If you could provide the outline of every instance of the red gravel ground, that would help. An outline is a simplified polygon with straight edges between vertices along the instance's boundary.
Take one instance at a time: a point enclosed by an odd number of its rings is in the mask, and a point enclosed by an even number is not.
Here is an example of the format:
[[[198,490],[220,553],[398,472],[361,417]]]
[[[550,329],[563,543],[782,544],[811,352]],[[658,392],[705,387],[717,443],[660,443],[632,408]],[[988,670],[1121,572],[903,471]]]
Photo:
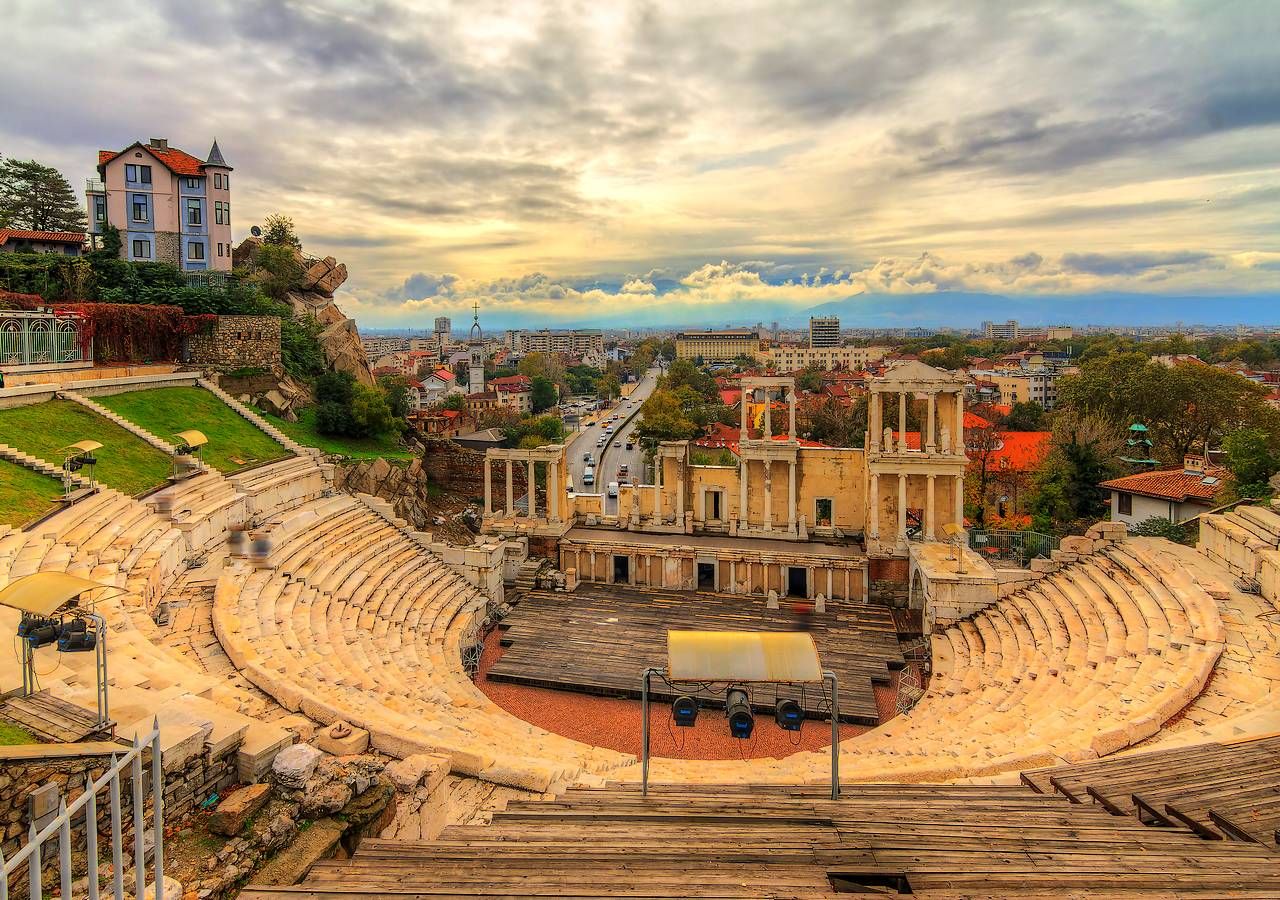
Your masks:
[[[637,700],[610,698],[554,689],[489,681],[486,674],[501,656],[500,632],[496,629],[487,636],[476,685],[501,708],[523,720],[557,734],[597,746],[639,755],[641,748],[641,703]],[[723,709],[702,709],[693,728],[676,728],[671,721],[669,703],[651,704],[650,717],[651,754],[655,757],[690,759],[724,759],[780,757],[804,750],[817,750],[830,746],[830,721],[806,720],[800,733],[780,730],[767,713],[757,713],[755,730],[750,741],[730,738]],[[894,714],[896,701],[896,674],[894,685],[874,688],[883,722]],[[840,728],[841,740],[869,731],[868,726],[844,724]]]

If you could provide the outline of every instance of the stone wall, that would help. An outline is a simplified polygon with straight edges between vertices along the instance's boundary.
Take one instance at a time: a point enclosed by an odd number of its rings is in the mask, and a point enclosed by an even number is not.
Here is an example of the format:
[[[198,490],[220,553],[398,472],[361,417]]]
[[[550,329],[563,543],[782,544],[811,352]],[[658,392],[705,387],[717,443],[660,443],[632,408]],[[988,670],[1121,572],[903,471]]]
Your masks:
[[[281,320],[273,316],[219,316],[209,333],[192,335],[187,341],[187,360],[190,364],[225,373],[243,369],[262,369],[277,375],[282,373],[281,338]]]
[[[427,438],[424,442],[425,449],[421,459],[424,470],[431,481],[449,490],[475,498],[481,498],[484,492],[483,475],[484,452],[465,448],[447,439]],[[505,503],[505,463],[495,462],[492,467],[492,488],[495,508]],[[513,489],[517,497],[522,496],[526,490],[527,469],[522,465],[513,465]]]

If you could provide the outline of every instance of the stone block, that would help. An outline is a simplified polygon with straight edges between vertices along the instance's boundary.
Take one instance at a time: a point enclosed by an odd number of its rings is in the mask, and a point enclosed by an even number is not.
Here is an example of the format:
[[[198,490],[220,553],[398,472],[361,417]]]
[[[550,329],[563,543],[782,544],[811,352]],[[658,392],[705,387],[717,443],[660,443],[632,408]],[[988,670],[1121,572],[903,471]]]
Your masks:
[[[219,834],[230,836],[238,835],[248,822],[268,801],[271,789],[270,784],[260,783],[247,786],[234,792],[220,803],[210,818],[208,825],[209,830]]]
[[[430,792],[440,785],[448,774],[450,769],[450,761],[447,757],[429,754],[415,754],[388,764],[385,771],[398,791],[409,792],[421,785],[425,784]]]
[[[1075,553],[1081,555],[1087,555],[1094,552],[1094,542],[1091,538],[1079,536],[1068,536],[1063,538],[1060,543],[1060,549],[1065,552]]]
[[[323,755],[321,751],[308,744],[297,744],[287,748],[276,755],[271,768],[278,783],[286,787],[296,789],[302,787],[311,776]]]
[[[1055,560],[1040,558],[1030,560],[1029,569],[1034,572],[1047,573],[1057,572],[1059,565]]]
[[[775,610],[779,608],[779,603],[777,591],[770,589],[767,594],[767,608],[770,609]]]
[[[203,755],[206,727],[200,724],[176,718],[162,718],[160,724],[160,741],[164,771],[169,772],[183,769],[192,759]],[[154,717],[148,716],[120,729],[119,733],[126,738],[149,733],[153,726]]]
[[[314,742],[316,747],[335,756],[355,755],[363,752],[369,747],[369,732],[363,729],[354,727],[343,721],[337,721],[317,732]]]

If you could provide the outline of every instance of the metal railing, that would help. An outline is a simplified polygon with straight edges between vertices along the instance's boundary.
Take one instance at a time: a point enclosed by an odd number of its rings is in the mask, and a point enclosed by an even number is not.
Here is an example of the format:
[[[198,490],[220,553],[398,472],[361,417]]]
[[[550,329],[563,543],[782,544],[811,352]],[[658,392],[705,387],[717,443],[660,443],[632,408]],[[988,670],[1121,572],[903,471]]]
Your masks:
[[[1013,563],[1021,567],[1027,567],[1032,559],[1049,557],[1051,553],[1059,547],[1059,537],[1031,531],[971,529],[969,533],[969,547],[991,562]]]
[[[86,179],[86,193],[105,193],[106,190],[104,181],[100,179]]]
[[[88,359],[83,338],[83,319],[69,314],[59,315],[49,312],[6,310],[0,312],[0,364],[12,366],[82,362]]]
[[[72,898],[72,821],[83,810],[87,872],[87,898],[96,900],[100,897],[98,835],[98,793],[106,789],[108,794],[110,825],[111,881],[106,887],[107,895],[115,900],[125,900],[124,877],[124,830],[122,825],[121,774],[131,769],[133,835],[132,850],[135,875],[135,895],[141,899],[146,883],[143,754],[149,747],[151,754],[151,784],[153,811],[153,898],[164,898],[163,849],[163,804],[164,782],[158,718],[149,734],[140,740],[136,734],[132,747],[119,759],[114,753],[105,773],[96,782],[87,774],[84,792],[69,807],[61,797],[57,814],[39,831],[34,818],[30,826],[28,842],[8,861],[0,853],[0,900],[9,900],[9,877],[26,866],[30,900],[42,900],[46,896],[43,884],[42,846],[57,835],[58,848],[60,897]]]

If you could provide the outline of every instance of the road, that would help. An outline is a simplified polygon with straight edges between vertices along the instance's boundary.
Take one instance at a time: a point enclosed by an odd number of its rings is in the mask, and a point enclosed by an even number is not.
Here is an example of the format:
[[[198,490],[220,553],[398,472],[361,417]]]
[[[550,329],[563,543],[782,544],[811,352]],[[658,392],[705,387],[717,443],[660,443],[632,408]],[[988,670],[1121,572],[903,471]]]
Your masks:
[[[617,468],[627,463],[633,484],[642,477],[643,454],[638,445],[633,443],[632,451],[625,450],[626,437],[634,432],[640,407],[656,388],[659,370],[655,368],[648,371],[628,397],[636,402],[629,406],[625,400],[617,407],[601,414],[600,420],[577,433],[569,446],[569,467],[575,490],[584,493],[605,493],[609,482],[617,479]],[[597,447],[597,441],[601,438],[608,418],[613,415],[621,415],[617,429],[605,447]],[[596,463],[595,470],[596,483],[592,486],[584,486],[582,480],[586,465],[584,457],[589,452]],[[611,513],[616,511],[616,499],[606,498],[606,510]]]

